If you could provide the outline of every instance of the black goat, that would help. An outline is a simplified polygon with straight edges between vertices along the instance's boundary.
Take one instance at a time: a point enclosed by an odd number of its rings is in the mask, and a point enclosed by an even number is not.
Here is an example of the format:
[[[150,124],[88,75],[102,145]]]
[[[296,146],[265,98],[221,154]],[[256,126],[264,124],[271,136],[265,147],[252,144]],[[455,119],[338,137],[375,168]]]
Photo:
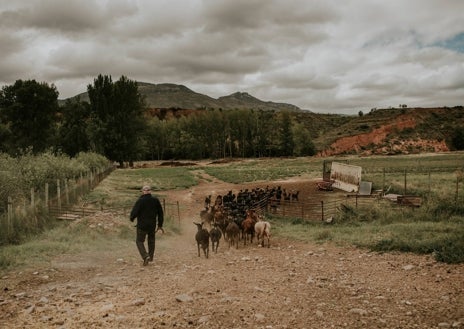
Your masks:
[[[211,195],[208,195],[205,199],[204,203],[204,207],[207,208],[209,208],[211,204]]]
[[[209,232],[205,229],[203,227],[203,223],[197,223],[193,222],[197,227],[197,232],[195,236],[196,241],[197,243],[198,253],[198,257],[200,257],[200,247],[202,248],[206,258],[208,258],[209,252],[209,241],[210,237]]]
[[[216,223],[215,222],[209,233],[211,241],[212,248],[213,252],[217,253],[218,246],[222,235],[221,231]]]

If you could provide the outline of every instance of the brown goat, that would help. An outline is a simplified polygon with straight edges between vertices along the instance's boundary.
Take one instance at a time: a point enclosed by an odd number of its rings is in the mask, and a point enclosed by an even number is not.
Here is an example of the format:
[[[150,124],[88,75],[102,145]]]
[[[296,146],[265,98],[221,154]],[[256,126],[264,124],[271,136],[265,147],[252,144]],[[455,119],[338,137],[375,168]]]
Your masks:
[[[250,209],[246,211],[247,215],[245,219],[242,223],[242,228],[244,239],[244,244],[245,246],[248,239],[248,235],[250,238],[250,244],[251,242],[252,244],[255,231],[254,230],[255,223],[257,222],[257,216],[254,210]]]
[[[292,191],[291,194],[291,200],[294,201],[298,201],[299,199],[298,200],[299,195],[299,191],[298,190],[296,191]]]
[[[235,244],[237,250],[238,248],[238,243],[240,235],[240,229],[238,225],[235,222],[231,221],[227,226],[225,232],[225,236],[227,239],[229,243],[229,248]]]
[[[201,218],[203,223],[207,223],[210,227],[213,219],[213,214],[209,207],[205,207],[205,209],[200,212],[200,218]]]

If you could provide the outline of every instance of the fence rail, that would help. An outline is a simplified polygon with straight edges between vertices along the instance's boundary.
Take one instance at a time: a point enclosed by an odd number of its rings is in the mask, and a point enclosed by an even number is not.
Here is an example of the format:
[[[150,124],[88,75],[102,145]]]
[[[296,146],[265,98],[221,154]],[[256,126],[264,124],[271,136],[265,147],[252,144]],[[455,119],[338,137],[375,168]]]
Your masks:
[[[311,221],[330,221],[340,213],[348,208],[355,208],[367,206],[371,206],[375,204],[393,205],[391,201],[374,196],[362,196],[355,194],[357,195],[338,196],[319,198],[295,201],[283,200],[277,203],[266,200],[262,200],[252,205],[251,208],[256,210],[259,212],[271,215]]]
[[[372,204],[388,203],[388,201],[372,197],[363,197],[356,196],[352,197],[345,197],[333,198],[325,200],[315,200],[292,202],[285,202],[279,207],[269,209],[268,213],[286,217],[290,217],[298,219],[313,221],[329,221],[336,217],[340,214],[340,212],[349,208],[355,208],[374,205]]]
[[[163,208],[164,217],[176,221],[180,223],[182,216],[181,217],[180,205],[179,201],[171,201],[169,202],[164,199],[160,199],[161,204]],[[125,217],[129,217],[132,206],[107,207],[102,206],[99,211],[109,211],[114,213],[118,213]]]
[[[95,213],[99,210],[84,207],[70,206],[59,207],[57,206],[49,206],[48,211],[49,215],[54,218],[66,220],[74,220],[83,217],[96,214]]]
[[[120,214],[121,216],[129,218],[131,207],[127,206],[109,207],[101,206],[97,209],[91,205],[84,204],[80,206],[76,205],[61,206],[61,207],[55,205],[48,207],[48,212],[50,216],[57,219],[66,220],[75,220],[87,216],[91,216],[96,214],[99,212],[110,212],[116,214]],[[178,201],[174,202],[168,202],[164,199],[161,200],[165,218],[169,218],[180,223],[181,220],[180,205]]]
[[[86,176],[81,175],[80,177],[71,179],[58,179],[51,184],[47,183],[40,189],[31,188],[29,196],[25,195],[19,199],[17,198],[8,197],[6,201],[6,211],[0,214],[0,226],[2,229],[0,232],[0,245],[6,244],[15,239],[16,231],[18,227],[28,227],[28,229],[40,228],[43,224],[38,218],[37,213],[47,211],[54,217],[72,218],[74,216],[79,216],[84,213],[88,214],[92,209],[85,209],[74,206],[81,196],[85,195],[96,186],[115,169],[111,166],[104,170],[96,172],[91,172]]]

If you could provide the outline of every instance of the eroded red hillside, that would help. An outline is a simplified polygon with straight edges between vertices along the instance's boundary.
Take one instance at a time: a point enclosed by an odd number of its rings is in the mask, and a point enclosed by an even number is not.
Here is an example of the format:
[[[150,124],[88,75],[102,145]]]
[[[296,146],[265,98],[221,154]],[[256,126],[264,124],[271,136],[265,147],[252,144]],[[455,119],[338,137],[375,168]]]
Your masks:
[[[330,156],[351,153],[355,153],[360,155],[383,154],[404,154],[426,152],[439,152],[450,151],[444,140],[431,140],[419,138],[410,139],[388,138],[393,131],[400,132],[407,128],[415,128],[418,122],[420,116],[418,111],[413,111],[398,116],[391,123],[383,125],[369,132],[340,138],[330,145],[331,146],[318,154],[321,156]]]

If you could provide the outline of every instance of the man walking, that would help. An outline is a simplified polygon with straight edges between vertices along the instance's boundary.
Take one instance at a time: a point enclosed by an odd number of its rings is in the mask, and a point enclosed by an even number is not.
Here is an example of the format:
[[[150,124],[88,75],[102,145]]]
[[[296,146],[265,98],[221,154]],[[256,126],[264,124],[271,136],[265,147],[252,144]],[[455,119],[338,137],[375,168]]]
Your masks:
[[[153,261],[155,249],[155,234],[159,229],[164,233],[163,227],[164,216],[163,209],[159,200],[159,199],[151,195],[151,190],[150,186],[143,186],[141,195],[134,205],[130,215],[130,219],[132,223],[137,217],[137,223],[136,244],[139,252],[143,260],[143,265],[147,266],[149,261]],[[145,247],[145,241],[147,238],[148,250]]]

